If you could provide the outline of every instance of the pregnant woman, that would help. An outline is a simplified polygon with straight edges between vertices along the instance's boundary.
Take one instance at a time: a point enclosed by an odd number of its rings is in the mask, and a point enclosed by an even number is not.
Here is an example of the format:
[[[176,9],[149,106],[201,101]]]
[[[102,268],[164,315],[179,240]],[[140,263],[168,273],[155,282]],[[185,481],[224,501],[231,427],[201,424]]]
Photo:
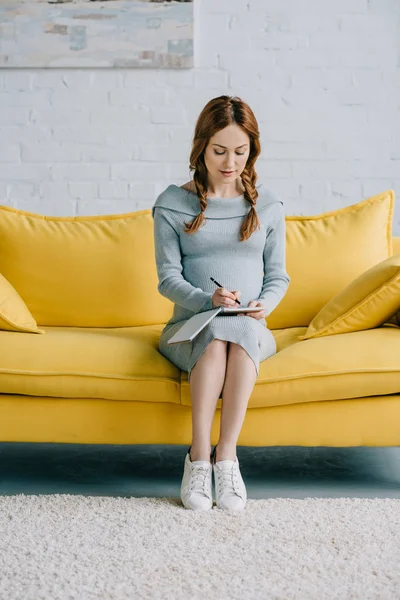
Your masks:
[[[259,363],[276,353],[275,340],[264,318],[273,311],[283,298],[290,282],[286,269],[286,229],[283,203],[277,195],[261,184],[256,185],[255,162],[261,151],[257,121],[250,107],[239,98],[223,95],[209,101],[200,113],[196,124],[190,158],[190,169],[193,173],[193,179],[181,186],[171,184],[158,196],[153,207],[155,254],[159,282],[158,291],[174,303],[173,315],[161,333],[159,347],[160,353],[182,370],[188,372],[192,410],[192,443],[185,457],[180,499],[186,508],[203,511],[213,507],[212,472],[215,477],[216,504],[218,508],[235,511],[245,508],[247,494],[236,454],[236,446],[246,412],[248,401],[259,373]],[[228,316],[216,316],[191,342],[168,346],[167,342],[193,314],[221,306],[227,307],[238,306],[236,299],[240,300],[242,306],[262,306],[261,312]],[[210,435],[217,403],[222,396],[220,439],[211,454]],[[210,276],[224,286],[216,288]]]

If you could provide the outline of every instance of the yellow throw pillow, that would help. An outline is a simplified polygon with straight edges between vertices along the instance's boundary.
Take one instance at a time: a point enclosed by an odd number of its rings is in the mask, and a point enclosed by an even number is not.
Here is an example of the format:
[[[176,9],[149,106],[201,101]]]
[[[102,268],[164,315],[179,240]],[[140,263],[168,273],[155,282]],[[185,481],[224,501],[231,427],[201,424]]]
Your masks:
[[[384,323],[400,309],[400,253],[386,259],[366,271],[326,304],[313,319],[304,335],[297,339],[302,340],[375,328]]]
[[[23,300],[11,284],[0,273],[0,330],[25,332],[28,333],[38,333],[42,334],[46,331],[38,329],[36,322]]]
[[[268,328],[273,329],[301,326],[308,327],[313,319],[329,300],[333,298],[354,281],[361,274],[392,255],[392,224],[395,194],[393,190],[388,190],[352,205],[328,212],[311,216],[286,216],[286,267],[291,280],[287,292],[279,304],[268,316]]]

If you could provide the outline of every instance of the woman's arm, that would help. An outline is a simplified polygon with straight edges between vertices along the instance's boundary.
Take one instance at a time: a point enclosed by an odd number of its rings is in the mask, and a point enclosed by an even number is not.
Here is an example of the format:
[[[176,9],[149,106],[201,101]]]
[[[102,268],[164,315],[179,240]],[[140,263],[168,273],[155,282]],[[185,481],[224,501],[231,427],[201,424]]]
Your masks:
[[[159,282],[158,287],[159,293],[175,303],[191,311],[196,312],[212,309],[212,294],[205,292],[199,288],[192,286],[182,275],[182,267],[179,235],[167,215],[168,211],[157,206],[154,211],[154,233],[155,255]]]
[[[261,292],[257,300],[260,301],[266,310],[266,315],[269,315],[277,306],[285,295],[291,279],[286,271],[286,224],[283,203],[276,204],[276,211],[274,220],[267,234],[263,253],[264,269],[263,283]]]

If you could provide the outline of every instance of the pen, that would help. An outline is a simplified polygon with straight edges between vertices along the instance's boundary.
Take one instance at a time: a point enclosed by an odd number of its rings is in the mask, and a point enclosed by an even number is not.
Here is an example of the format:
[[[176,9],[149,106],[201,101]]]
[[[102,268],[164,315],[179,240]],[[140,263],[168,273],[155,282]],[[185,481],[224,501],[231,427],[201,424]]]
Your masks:
[[[211,276],[210,278],[218,287],[222,288],[225,286],[223,286],[214,279]],[[235,300],[239,305],[241,304],[240,301],[235,298]]]

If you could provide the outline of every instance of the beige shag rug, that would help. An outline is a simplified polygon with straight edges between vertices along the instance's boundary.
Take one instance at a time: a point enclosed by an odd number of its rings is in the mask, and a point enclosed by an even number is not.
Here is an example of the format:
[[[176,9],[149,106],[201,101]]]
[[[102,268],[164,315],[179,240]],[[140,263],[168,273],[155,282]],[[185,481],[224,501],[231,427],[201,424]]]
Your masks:
[[[30,495],[0,496],[0,600],[159,600],[331,600],[400,600],[400,499],[373,499],[325,498],[249,500],[243,513],[232,514],[216,508],[203,513],[184,509],[179,498],[149,498],[64,495]]]

